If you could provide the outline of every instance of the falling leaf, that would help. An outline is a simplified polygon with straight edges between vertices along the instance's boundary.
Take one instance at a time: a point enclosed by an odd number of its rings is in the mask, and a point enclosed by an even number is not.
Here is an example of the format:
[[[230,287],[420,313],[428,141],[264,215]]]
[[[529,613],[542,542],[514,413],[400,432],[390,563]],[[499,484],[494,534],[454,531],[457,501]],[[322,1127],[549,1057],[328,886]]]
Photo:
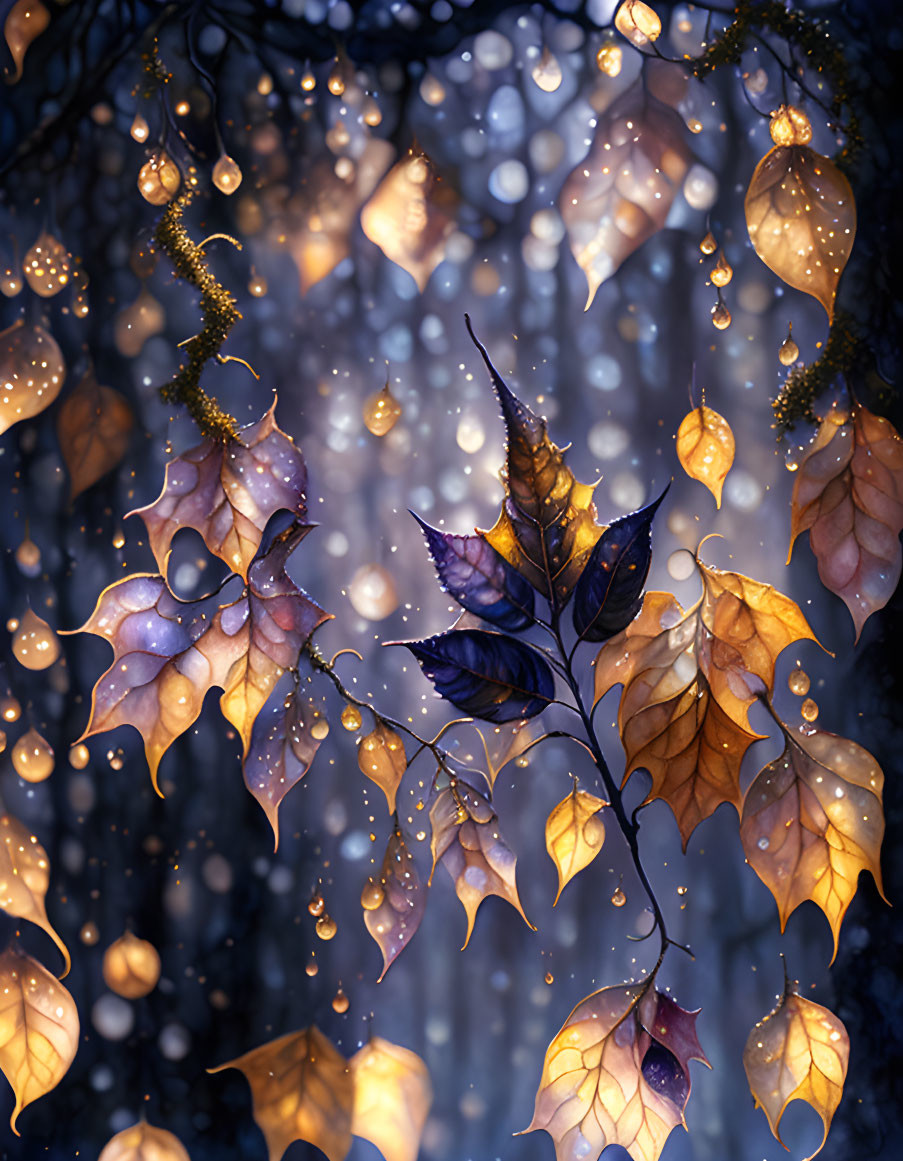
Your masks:
[[[687,174],[692,156],[685,142],[686,127],[680,114],[645,91],[640,81],[612,104],[599,121],[588,155],[566,177],[559,199],[559,209],[568,233],[572,253],[587,279],[588,295],[585,309],[589,309],[600,285],[614,274],[627,258],[665,225],[666,218]]]
[[[10,1123],[15,1135],[20,1136],[16,1123],[19,1114],[26,1106],[52,1090],[67,1072],[76,1054],[79,1036],[79,1020],[74,1000],[65,987],[38,962],[9,947],[0,957],[0,1067],[13,1089],[16,1100]]]
[[[360,770],[383,790],[387,800],[389,812],[394,814],[397,789],[407,768],[407,759],[402,738],[383,721],[377,720],[375,729],[362,739],[358,747],[358,763]]]
[[[163,490],[155,502],[128,515],[141,515],[148,529],[149,543],[161,573],[165,575],[170,543],[178,530],[188,526],[201,534],[208,549],[244,578],[260,546],[266,523],[275,512],[286,509],[302,522],[306,514],[307,473],[301,452],[287,435],[278,428],[274,416],[276,399],[260,421],[240,430],[238,441],[225,444],[208,439],[167,465]]]
[[[735,451],[734,435],[727,421],[710,407],[701,404],[685,416],[678,430],[676,444],[678,458],[687,475],[705,485],[716,499],[716,507],[720,508],[724,481],[733,463]]]
[[[556,905],[563,889],[579,872],[591,863],[601,850],[605,836],[605,827],[598,813],[609,803],[583,790],[579,790],[575,781],[572,792],[553,808],[547,819],[545,827],[545,839],[547,852],[558,870],[559,884],[555,900]]]
[[[776,1008],[752,1029],[743,1052],[743,1062],[751,1092],[758,1107],[765,1111],[773,1135],[782,1143],[779,1133],[781,1118],[792,1100],[803,1100],[817,1112],[823,1123],[823,1136],[818,1148],[804,1160],[812,1161],[824,1145],[834,1113],[841,1100],[849,1059],[849,1039],[844,1025],[829,1009],[799,995],[788,987]]]
[[[32,922],[47,933],[63,955],[65,966],[61,979],[68,973],[72,964],[68,949],[49,921],[45,906],[46,895],[49,887],[50,865],[46,852],[35,836],[19,820],[4,813],[0,818],[0,907],[9,915]]]
[[[352,1144],[353,1080],[345,1059],[316,1026],[286,1035],[208,1071],[215,1074],[227,1068],[236,1068],[243,1072],[251,1087],[254,1117],[266,1140],[270,1161],[279,1161],[293,1140],[302,1140],[315,1145],[332,1161],[343,1161]]]
[[[807,726],[792,732],[782,726],[786,742],[782,755],[764,767],[748,789],[743,805],[740,834],[747,861],[776,899],[782,932],[791,913],[808,898],[823,910],[831,927],[836,957],[839,931],[846,911],[856,892],[860,871],[870,870],[883,897],[879,852],[884,831],[882,803],[883,773],[871,754],[852,741]]]
[[[811,137],[811,125],[802,129],[787,118],[788,109],[780,108],[772,120],[772,138],[778,143],[757,165],[744,200],[748,233],[758,256],[783,282],[820,300],[831,321],[838,282],[849,257],[856,232],[856,205],[849,181],[834,163],[805,144]]]
[[[17,0],[9,10],[4,23],[4,36],[12,57],[15,70],[13,75],[6,73],[5,80],[9,83],[17,83],[22,75],[25,54],[32,43],[50,24],[50,14],[46,6],[39,0]]]
[[[119,1132],[108,1141],[101,1153],[97,1161],[190,1161],[189,1154],[177,1137],[167,1130],[152,1126],[145,1121],[141,1121]]]
[[[354,1086],[352,1134],[370,1141],[381,1152],[386,1161],[417,1161],[421,1138],[432,1101],[432,1088],[427,1067],[418,1054],[375,1035],[350,1058],[349,1065]]]
[[[57,435],[70,479],[70,501],[89,488],[115,467],[122,459],[129,447],[134,420],[131,409],[122,395],[111,388],[98,384],[93,372],[88,372],[61,405],[57,420]]]
[[[59,393],[66,375],[66,368],[60,348],[50,333],[40,326],[28,326],[19,318],[13,325],[0,333],[0,436],[17,422],[37,416],[53,402]]]
[[[868,616],[884,607],[898,586],[903,558],[899,537],[903,526],[903,441],[891,423],[856,403],[850,413],[835,407],[827,414],[801,462],[793,492],[790,555],[797,536],[808,529],[810,546],[817,559],[820,579],[825,586],[844,600],[853,618],[857,642]]]
[[[467,914],[467,933],[462,950],[467,947],[472,932],[477,911],[482,901],[490,894],[498,895],[516,908],[530,928],[535,930],[523,911],[515,881],[516,857],[499,834],[497,816],[490,802],[476,790],[459,779],[455,780],[438,794],[429,814],[432,826],[431,848],[433,863],[429,884],[440,859],[455,883],[455,890]]]
[[[426,896],[413,858],[400,831],[396,828],[389,837],[378,882],[383,894],[382,900],[375,906],[364,909],[364,921],[369,933],[379,946],[383,956],[383,967],[378,983],[383,979],[388,969],[398,956],[408,945],[419,927],[426,905]]]

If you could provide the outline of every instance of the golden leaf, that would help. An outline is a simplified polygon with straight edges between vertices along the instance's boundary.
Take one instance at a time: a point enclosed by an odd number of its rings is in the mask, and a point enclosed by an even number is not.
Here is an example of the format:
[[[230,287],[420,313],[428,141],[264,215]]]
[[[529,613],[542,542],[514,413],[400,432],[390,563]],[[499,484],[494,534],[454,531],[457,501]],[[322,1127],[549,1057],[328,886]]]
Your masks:
[[[6,814],[0,816],[0,907],[10,915],[34,923],[47,933],[63,955],[65,966],[61,979],[68,975],[71,965],[71,958],[68,949],[49,921],[45,907],[46,895],[49,887],[50,865],[46,852],[33,833],[13,816]]]
[[[590,864],[602,848],[605,836],[605,827],[598,813],[609,803],[583,790],[579,790],[575,782],[571,793],[553,808],[546,821],[545,838],[547,852],[558,870],[559,884],[555,900],[556,905],[564,888],[578,872]]]
[[[740,837],[749,864],[772,893],[778,906],[782,932],[791,913],[808,898],[823,910],[832,928],[835,957],[842,918],[856,893],[860,871],[870,870],[883,897],[880,866],[880,848],[884,830],[882,803],[883,773],[872,755],[854,742],[812,727],[790,732],[783,727],[786,741],[782,755],[762,769],[747,791],[742,810]]]
[[[829,1009],[801,996],[788,988],[776,1008],[752,1029],[744,1049],[743,1062],[751,1092],[758,1107],[765,1111],[773,1135],[782,1143],[779,1133],[781,1118],[792,1100],[804,1100],[817,1112],[823,1122],[823,1136],[818,1148],[804,1160],[811,1161],[825,1144],[832,1118],[841,1099],[848,1066],[849,1040],[844,1024]]]
[[[6,73],[5,80],[9,83],[16,83],[22,76],[24,57],[30,45],[50,24],[50,14],[46,6],[39,0],[17,0],[9,10],[4,23],[4,35],[16,71],[11,75]]]
[[[495,782],[502,769],[510,762],[517,759],[535,740],[529,723],[522,721],[512,721],[496,725],[490,730],[488,739],[479,727],[474,727],[481,740],[484,752],[487,778],[490,788],[494,789]],[[462,757],[464,761],[469,763],[476,760],[465,753]]]
[[[52,335],[39,325],[27,326],[21,318],[0,333],[0,436],[17,422],[36,416],[49,406],[58,395],[66,376],[66,369],[61,350]],[[18,0],[17,6],[27,1]]]
[[[190,1161],[189,1154],[178,1138],[167,1130],[149,1125],[146,1121],[141,1121],[121,1131],[109,1140],[102,1151],[98,1161]]]
[[[0,957],[0,1067],[13,1088],[16,1100],[9,1124],[19,1137],[16,1121],[22,1109],[53,1089],[67,1072],[76,1054],[79,1035],[79,1020],[74,1000],[66,988],[37,961],[12,949],[7,949]]]
[[[365,886],[361,900],[364,911],[363,916],[368,932],[377,943],[383,955],[383,968],[377,982],[381,982],[392,963],[408,945],[419,927],[426,907],[426,897],[414,859],[407,847],[400,829],[394,829],[388,841],[378,882],[371,881]]]
[[[360,770],[381,788],[386,796],[389,812],[394,813],[397,790],[407,767],[407,760],[402,738],[382,721],[378,720],[374,730],[361,740],[358,749],[358,762]]]
[[[214,1074],[228,1068],[237,1068],[246,1076],[252,1091],[254,1118],[266,1138],[270,1161],[279,1161],[290,1144],[299,1139],[315,1145],[332,1161],[343,1161],[351,1146],[351,1127],[353,1103],[353,1082],[347,1063],[335,1047],[314,1025],[307,1029],[286,1035],[208,1071]]]
[[[70,502],[118,465],[128,449],[134,421],[131,409],[123,396],[111,388],[98,384],[93,372],[88,372],[63,402],[57,418],[57,436],[70,478]]]
[[[891,423],[857,403],[850,414],[836,406],[827,414],[802,460],[793,490],[791,537],[788,564],[797,535],[807,530],[822,584],[844,600],[854,621],[857,642],[868,616],[885,606],[895,590],[900,577],[903,560],[899,535],[903,527],[903,441]]]
[[[720,509],[723,483],[733,463],[735,451],[735,439],[729,424],[720,414],[709,407],[702,404],[688,413],[681,423],[677,433],[676,448],[679,461],[687,475],[705,485],[716,499],[716,507]]]
[[[417,1161],[420,1141],[432,1101],[432,1089],[428,1068],[416,1053],[379,1037],[374,1037],[348,1060],[354,1091],[351,1132],[369,1141],[383,1154],[386,1161]]]

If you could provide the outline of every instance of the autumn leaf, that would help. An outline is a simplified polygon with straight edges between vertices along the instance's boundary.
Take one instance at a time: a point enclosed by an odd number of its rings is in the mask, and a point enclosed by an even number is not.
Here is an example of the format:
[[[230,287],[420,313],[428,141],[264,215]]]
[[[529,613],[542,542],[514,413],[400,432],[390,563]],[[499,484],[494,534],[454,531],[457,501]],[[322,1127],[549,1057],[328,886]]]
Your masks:
[[[364,921],[369,933],[379,946],[383,956],[383,969],[377,981],[381,982],[392,963],[408,945],[419,927],[426,907],[426,892],[422,885],[413,857],[408,849],[400,830],[395,828],[388,841],[378,881],[366,884],[362,898]]]
[[[293,1140],[302,1140],[316,1146],[332,1161],[343,1161],[352,1144],[353,1080],[345,1059],[316,1026],[288,1034],[208,1071],[215,1073],[233,1067],[244,1073],[252,1091],[254,1118],[266,1138],[270,1161],[279,1161]]]
[[[395,812],[395,802],[397,790],[407,767],[407,759],[402,738],[383,721],[377,718],[375,729],[362,739],[358,747],[358,762],[360,770],[383,790],[390,814]]]
[[[73,998],[64,986],[38,962],[9,947],[0,957],[0,1067],[12,1087],[16,1100],[10,1123],[14,1133],[20,1137],[16,1124],[19,1114],[27,1106],[53,1089],[67,1072],[76,1054],[79,1036],[79,1018]]]
[[[59,410],[57,421],[57,436],[70,479],[70,502],[116,467],[129,448],[134,421],[131,409],[123,396],[111,388],[98,384],[93,371],[89,371],[64,401]]]
[[[554,807],[547,819],[545,829],[545,839],[547,852],[558,870],[559,884],[555,900],[556,905],[564,888],[578,872],[590,864],[602,848],[605,836],[605,827],[598,813],[609,803],[583,790],[579,790],[575,780],[572,792]]]
[[[58,395],[66,376],[66,369],[61,350],[53,336],[40,325],[28,326],[21,317],[8,328],[0,332],[0,436],[19,421],[34,417],[46,409]]]
[[[883,897],[880,866],[880,848],[884,830],[882,803],[883,773],[872,755],[854,742],[824,731],[806,727],[792,732],[782,725],[786,746],[781,756],[765,766],[750,786],[743,804],[740,835],[747,861],[773,895],[777,903],[782,932],[791,913],[808,898],[821,907],[831,926],[836,957],[840,927],[845,913],[856,892],[860,871],[870,870]]]
[[[517,759],[530,747],[534,740],[533,732],[529,724],[523,721],[514,721],[496,725],[487,735],[478,727],[473,727],[481,740],[486,768],[486,776],[490,789],[494,789],[496,779],[501,771],[508,763]],[[472,765],[473,759],[462,755],[462,760]]]
[[[455,883],[455,890],[467,914],[467,931],[462,950],[467,947],[479,906],[488,895],[494,894],[508,901],[521,915],[530,928],[535,930],[523,911],[515,881],[516,858],[499,833],[497,816],[489,800],[461,779],[454,779],[449,786],[439,792],[430,811],[432,828],[431,847],[433,862],[429,885],[440,859]]]
[[[790,556],[798,534],[808,529],[810,546],[816,558],[821,583],[845,601],[855,624],[857,642],[867,618],[887,604],[899,581],[903,559],[899,537],[903,526],[903,441],[891,423],[855,402],[850,413],[836,406],[827,414],[801,461],[793,492]]]
[[[153,1126],[143,1120],[114,1135],[107,1143],[101,1153],[97,1161],[191,1161],[188,1152],[177,1137],[167,1130]]]
[[[765,1111],[773,1135],[782,1143],[779,1132],[782,1116],[792,1100],[803,1100],[817,1112],[823,1123],[823,1136],[818,1148],[804,1160],[812,1161],[825,1144],[832,1118],[840,1102],[847,1073],[849,1053],[849,1039],[843,1023],[829,1009],[799,995],[789,984],[777,1007],[752,1029],[743,1052],[743,1062],[751,1092],[758,1107]]]
[[[382,1154],[386,1161],[417,1161],[421,1138],[432,1101],[432,1086],[426,1065],[416,1053],[375,1035],[350,1058],[349,1066],[354,1087],[354,1094],[351,1131],[355,1135],[371,1142]]]
[[[287,510],[299,521],[305,520],[307,475],[301,452],[275,422],[276,399],[261,420],[240,430],[239,440],[226,444],[209,439],[167,464],[163,490],[155,502],[128,515],[140,515],[147,526],[149,543],[161,573],[165,574],[171,541],[178,530],[187,526],[199,532],[209,550],[225,562],[232,571],[247,579],[248,568],[257,554],[268,519],[279,510]]]
[[[676,451],[681,465],[689,477],[704,484],[716,499],[716,507],[720,509],[724,481],[733,464],[735,449],[734,436],[729,424],[720,414],[704,404],[700,404],[686,415],[679,427],[676,439]]]
[[[63,956],[65,966],[61,978],[67,975],[72,965],[69,950],[48,919],[45,906],[46,895],[49,887],[50,865],[47,853],[34,834],[13,816],[4,813],[0,818],[0,907],[10,916],[32,922],[48,934]]]

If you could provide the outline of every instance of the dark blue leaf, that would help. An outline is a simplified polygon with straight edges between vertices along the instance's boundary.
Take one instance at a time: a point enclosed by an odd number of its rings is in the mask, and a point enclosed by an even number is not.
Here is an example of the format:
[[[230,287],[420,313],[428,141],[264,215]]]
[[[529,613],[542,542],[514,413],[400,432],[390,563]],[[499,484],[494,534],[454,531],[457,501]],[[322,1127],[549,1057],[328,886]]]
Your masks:
[[[642,592],[651,562],[651,526],[656,512],[670,486],[670,482],[662,495],[646,507],[615,520],[604,532],[593,548],[575,589],[573,613],[574,626],[579,638],[591,641],[602,641],[623,630],[633,619],[639,610],[642,600]]]
[[[422,529],[441,583],[447,592],[465,609],[485,619],[501,629],[514,632],[533,624],[534,591],[527,581],[519,575],[487,541],[482,534],[460,536],[442,532],[412,513]]]
[[[682,1113],[686,1105],[690,1088],[689,1079],[677,1058],[666,1048],[653,1040],[644,1056],[641,1067],[642,1074],[648,1086],[661,1097],[670,1101]]]
[[[405,645],[420,663],[427,678],[432,681],[438,693],[465,713],[497,723],[536,716],[551,702],[554,696],[554,676],[548,664],[536,650],[520,641],[495,632],[469,629],[452,631],[419,641],[391,643]]]

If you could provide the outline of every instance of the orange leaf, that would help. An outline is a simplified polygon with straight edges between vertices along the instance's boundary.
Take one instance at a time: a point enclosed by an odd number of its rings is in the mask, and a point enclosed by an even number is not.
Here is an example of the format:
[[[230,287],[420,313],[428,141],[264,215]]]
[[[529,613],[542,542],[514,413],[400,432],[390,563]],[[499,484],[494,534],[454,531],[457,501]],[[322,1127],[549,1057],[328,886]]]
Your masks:
[[[377,719],[375,729],[361,740],[358,749],[358,762],[360,770],[381,788],[386,796],[389,812],[394,813],[397,790],[407,767],[407,760],[402,738],[382,721]]]
[[[421,1137],[432,1101],[432,1089],[428,1068],[416,1053],[379,1037],[374,1037],[349,1059],[349,1066],[354,1087],[351,1133],[370,1141],[381,1152],[386,1161],[417,1161]]]
[[[0,907],[10,915],[34,923],[47,933],[63,955],[65,966],[61,979],[68,973],[71,966],[71,958],[68,949],[49,921],[44,904],[49,885],[50,865],[46,852],[33,833],[13,816],[5,814],[0,817]]]
[[[575,782],[571,793],[553,808],[546,821],[545,838],[547,852],[558,870],[559,884],[555,900],[556,905],[565,886],[583,869],[591,863],[601,850],[605,836],[605,828],[599,813],[608,803],[604,800],[578,788]]]
[[[52,335],[39,325],[28,326],[19,318],[13,325],[0,333],[0,436],[17,422],[37,416],[50,405],[59,393],[67,373],[61,350]],[[32,0],[18,0],[17,7],[30,6]]]
[[[129,447],[134,420],[131,409],[122,395],[111,388],[98,384],[93,372],[88,372],[63,402],[57,418],[57,436],[70,478],[70,501],[89,488],[115,467],[122,459]]]
[[[702,404],[688,413],[681,423],[676,437],[676,449],[679,460],[687,475],[705,485],[716,499],[716,507],[720,508],[723,483],[733,463],[735,451],[735,439],[729,424],[720,414],[709,407]]]
[[[115,1134],[107,1143],[97,1161],[190,1161],[189,1155],[179,1139],[172,1133],[164,1129],[152,1126],[145,1121],[141,1121]]]

